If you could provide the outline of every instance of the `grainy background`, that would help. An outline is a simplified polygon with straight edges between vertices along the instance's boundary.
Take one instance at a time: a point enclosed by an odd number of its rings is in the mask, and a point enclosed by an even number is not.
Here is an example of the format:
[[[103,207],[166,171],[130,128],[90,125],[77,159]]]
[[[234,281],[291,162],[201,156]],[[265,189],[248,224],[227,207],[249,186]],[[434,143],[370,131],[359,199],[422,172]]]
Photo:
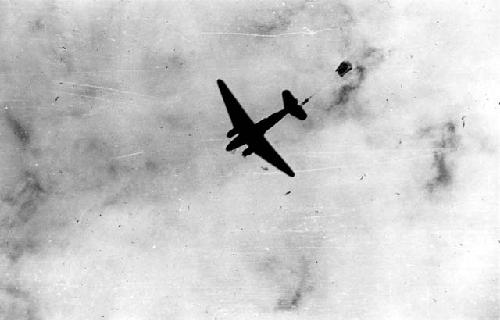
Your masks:
[[[497,1],[197,1],[0,1],[0,198],[0,319],[500,319],[499,261],[500,247],[498,144],[500,62],[500,6]],[[255,121],[282,107],[280,90],[289,89],[301,100],[314,93],[306,109],[310,117],[303,122],[287,117],[267,134],[270,141],[298,174],[290,179],[255,156],[245,158],[225,152],[226,133],[231,127],[215,81],[222,77]],[[355,68],[341,79],[334,70],[342,60],[350,60]]]

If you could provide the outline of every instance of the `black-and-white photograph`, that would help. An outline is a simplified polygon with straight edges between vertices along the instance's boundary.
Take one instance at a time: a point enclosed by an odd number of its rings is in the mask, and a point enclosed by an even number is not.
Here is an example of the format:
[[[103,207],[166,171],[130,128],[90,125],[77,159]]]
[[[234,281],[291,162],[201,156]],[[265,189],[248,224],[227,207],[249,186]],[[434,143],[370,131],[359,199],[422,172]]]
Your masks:
[[[0,320],[380,320],[491,320],[500,318],[500,2],[491,0],[0,0]]]

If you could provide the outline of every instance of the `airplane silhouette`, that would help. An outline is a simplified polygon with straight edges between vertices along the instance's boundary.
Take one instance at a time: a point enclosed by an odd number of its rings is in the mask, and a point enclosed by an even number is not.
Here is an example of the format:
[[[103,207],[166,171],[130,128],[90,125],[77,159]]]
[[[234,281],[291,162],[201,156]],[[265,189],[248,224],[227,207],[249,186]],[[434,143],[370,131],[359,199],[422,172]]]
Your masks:
[[[241,153],[245,157],[254,153],[262,158],[266,161],[291,177],[295,177],[295,174],[288,164],[287,164],[265,138],[263,134],[288,114],[290,114],[301,120],[305,120],[307,116],[301,105],[298,104],[298,100],[286,89],[282,93],[284,107],[281,111],[276,112],[256,123],[254,123],[231,92],[222,79],[217,81],[222,97],[227,109],[233,128],[227,132],[227,137],[230,138],[237,134],[237,136],[227,145],[226,150],[231,151],[246,144],[248,147]],[[308,101],[307,99],[302,105]]]

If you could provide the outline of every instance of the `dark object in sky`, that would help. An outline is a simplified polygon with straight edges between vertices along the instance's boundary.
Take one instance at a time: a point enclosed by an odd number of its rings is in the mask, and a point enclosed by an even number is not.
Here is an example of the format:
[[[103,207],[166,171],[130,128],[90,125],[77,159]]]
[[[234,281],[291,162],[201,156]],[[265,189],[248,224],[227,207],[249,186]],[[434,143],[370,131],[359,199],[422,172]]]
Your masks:
[[[242,155],[245,157],[253,153],[257,154],[266,161],[291,177],[296,176],[293,171],[274,149],[264,136],[267,131],[288,114],[290,114],[301,120],[305,120],[308,116],[303,109],[298,103],[298,100],[286,89],[282,93],[284,107],[281,111],[276,112],[256,123],[253,122],[223,81],[219,79],[217,82],[224,102],[233,126],[228,132],[226,137],[230,138],[237,134],[239,135],[227,145],[226,150],[231,151],[243,145],[248,145],[248,148],[243,151]]]
[[[291,191],[290,190],[286,192],[285,195],[287,195],[291,194]]]
[[[342,77],[346,74],[351,70],[352,70],[352,64],[348,61],[344,61],[340,63],[340,64],[335,71],[339,74],[340,77]]]

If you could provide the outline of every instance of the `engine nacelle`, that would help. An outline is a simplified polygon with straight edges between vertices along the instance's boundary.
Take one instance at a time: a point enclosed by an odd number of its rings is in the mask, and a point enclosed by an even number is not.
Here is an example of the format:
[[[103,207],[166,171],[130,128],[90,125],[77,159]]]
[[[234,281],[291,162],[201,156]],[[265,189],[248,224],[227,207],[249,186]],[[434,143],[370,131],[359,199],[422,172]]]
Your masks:
[[[253,152],[250,147],[249,147],[245,149],[242,153],[243,156],[245,157],[252,154]]]
[[[230,130],[227,132],[227,138],[231,138],[232,137],[236,134],[237,134],[237,130],[234,128]]]

